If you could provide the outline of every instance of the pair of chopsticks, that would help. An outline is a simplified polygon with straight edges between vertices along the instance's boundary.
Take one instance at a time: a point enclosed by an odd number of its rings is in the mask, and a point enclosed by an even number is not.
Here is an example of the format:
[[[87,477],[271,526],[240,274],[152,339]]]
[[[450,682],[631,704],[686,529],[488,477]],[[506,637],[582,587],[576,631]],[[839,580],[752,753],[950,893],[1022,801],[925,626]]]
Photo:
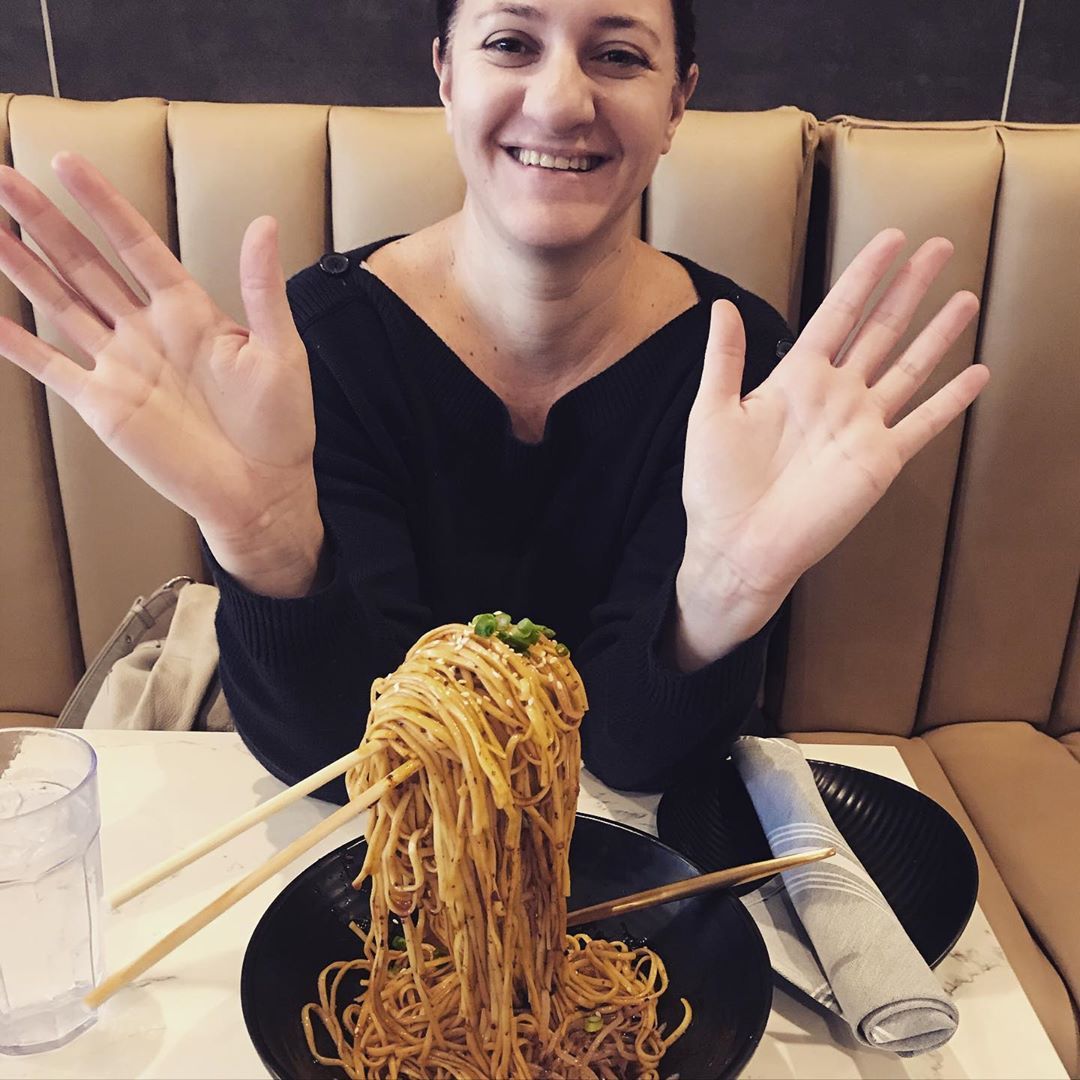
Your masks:
[[[96,1008],[305,852],[372,805],[419,770],[421,762],[414,760],[404,763],[279,852],[125,966],[106,978],[83,999],[88,1006]],[[362,750],[349,753],[136,878],[109,896],[111,906],[116,908],[256,824],[332,780],[363,760]],[[827,848],[753,863],[698,876],[571,912],[567,920],[568,928],[693,896],[712,890],[758,880],[789,868],[833,856],[836,849]]]
[[[421,762],[413,759],[403,764],[329,816],[246,876],[131,962],[102,981],[83,999],[89,1007],[96,1008],[294,860],[372,805],[419,770]],[[344,773],[364,759],[363,751],[357,750],[341,758],[282,792],[132,881],[108,897],[111,907],[117,907],[239,834]]]

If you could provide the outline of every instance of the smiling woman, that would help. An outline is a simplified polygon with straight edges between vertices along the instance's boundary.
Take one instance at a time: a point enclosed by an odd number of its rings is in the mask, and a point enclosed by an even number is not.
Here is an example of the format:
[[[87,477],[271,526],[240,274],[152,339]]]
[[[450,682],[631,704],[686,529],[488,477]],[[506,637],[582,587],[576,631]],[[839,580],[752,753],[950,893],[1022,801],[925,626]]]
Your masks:
[[[273,220],[258,218],[244,236],[239,271],[247,325],[223,314],[145,222],[85,159],[59,154],[53,168],[130,270],[138,291],[23,176],[0,166],[0,201],[52,264],[7,231],[0,231],[0,267],[74,346],[71,357],[0,317],[0,351],[61,395],[124,462],[199,523],[220,595],[217,620],[222,682],[238,731],[273,773],[291,782],[353,748],[367,691],[426,630],[477,610],[521,609],[558,626],[589,689],[591,708],[580,729],[585,764],[614,787],[668,786],[688,762],[724,754],[753,707],[772,619],[797,578],[838,543],[882,495],[905,462],[968,406],[988,378],[975,364],[905,416],[905,406],[976,312],[972,294],[956,293],[894,363],[889,357],[952,248],[942,237],[923,243],[885,290],[877,290],[906,242],[897,229],[880,233],[857,257],[781,361],[778,345],[796,337],[773,308],[731,280],[641,240],[639,203],[659,158],[670,148],[698,80],[689,0],[440,0],[433,62],[467,192],[460,212],[412,235],[376,240],[283,280]]]
[[[677,14],[663,0],[626,0],[617,8],[595,5],[543,5],[461,0],[440,10],[440,35],[434,46],[434,64],[440,80],[440,93],[468,185],[467,209],[488,234],[535,248],[561,248],[603,235],[620,244],[633,231],[640,198],[661,154],[666,153],[698,79],[692,60],[693,17],[687,5]]]

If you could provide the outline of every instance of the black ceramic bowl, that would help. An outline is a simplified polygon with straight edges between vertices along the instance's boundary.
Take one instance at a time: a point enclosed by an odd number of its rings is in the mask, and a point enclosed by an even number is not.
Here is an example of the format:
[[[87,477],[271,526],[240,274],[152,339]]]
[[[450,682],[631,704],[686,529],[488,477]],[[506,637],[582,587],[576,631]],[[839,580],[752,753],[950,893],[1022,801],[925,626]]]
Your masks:
[[[681,1018],[680,996],[688,998],[694,1011],[694,1023],[663,1059],[661,1074],[704,1080],[735,1076],[759,1044],[772,1004],[772,974],[763,941],[741,903],[726,892],[697,897],[601,923],[594,929],[611,937],[644,939],[664,959],[671,981],[659,1014],[670,1023]],[[345,1076],[343,1072],[313,1062],[298,1018],[303,1004],[316,999],[317,976],[332,961],[358,955],[359,939],[348,929],[348,921],[368,916],[368,890],[354,891],[350,884],[363,860],[365,841],[357,840],[340,847],[302,872],[271,904],[256,927],[245,953],[241,981],[242,1008],[248,1032],[265,1067],[280,1080]],[[692,876],[698,869],[684,857],[638,830],[586,815],[578,815],[571,851],[572,909]]]
[[[808,761],[821,797],[836,826],[889,903],[920,954],[933,968],[950,952],[970,919],[978,891],[978,871],[974,852],[961,827],[944,808],[919,791],[885,777],[852,767],[820,761]],[[658,807],[657,822],[660,838],[692,859],[704,872],[772,857],[771,852],[743,782],[730,758],[712,770],[667,792]],[[760,881],[735,891],[743,893],[762,887]]]

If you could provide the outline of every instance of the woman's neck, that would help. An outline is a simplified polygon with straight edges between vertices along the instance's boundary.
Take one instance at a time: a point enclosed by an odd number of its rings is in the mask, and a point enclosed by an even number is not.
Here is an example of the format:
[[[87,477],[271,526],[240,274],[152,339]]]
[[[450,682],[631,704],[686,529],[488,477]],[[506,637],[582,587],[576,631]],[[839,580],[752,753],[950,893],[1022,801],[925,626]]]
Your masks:
[[[617,338],[628,329],[625,313],[632,310],[641,275],[642,246],[632,233],[629,220],[582,248],[546,252],[514,246],[501,237],[489,235],[490,230],[466,208],[449,223],[449,285],[474,323],[500,350],[489,357],[501,356],[513,369],[515,382],[551,384],[580,380],[602,361],[610,348],[618,348]]]
[[[469,203],[461,213],[375,252],[368,265],[417,312],[460,358],[507,406],[517,436],[531,442],[542,437],[548,412],[555,401],[608,367],[697,300],[692,281],[682,267],[635,237],[633,215],[628,214],[618,230],[574,251],[544,252],[514,247],[470,217]]]

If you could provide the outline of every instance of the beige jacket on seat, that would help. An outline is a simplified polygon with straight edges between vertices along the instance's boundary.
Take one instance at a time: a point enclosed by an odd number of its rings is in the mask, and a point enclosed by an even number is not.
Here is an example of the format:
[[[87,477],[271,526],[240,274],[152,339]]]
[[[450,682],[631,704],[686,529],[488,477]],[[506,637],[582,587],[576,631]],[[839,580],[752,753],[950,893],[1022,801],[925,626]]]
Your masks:
[[[99,729],[182,731],[197,730],[234,731],[231,715],[221,692],[218,674],[219,652],[214,623],[220,595],[215,587],[181,578],[169,581],[145,600],[139,597],[100,653],[93,659],[59,717],[58,727]]]

